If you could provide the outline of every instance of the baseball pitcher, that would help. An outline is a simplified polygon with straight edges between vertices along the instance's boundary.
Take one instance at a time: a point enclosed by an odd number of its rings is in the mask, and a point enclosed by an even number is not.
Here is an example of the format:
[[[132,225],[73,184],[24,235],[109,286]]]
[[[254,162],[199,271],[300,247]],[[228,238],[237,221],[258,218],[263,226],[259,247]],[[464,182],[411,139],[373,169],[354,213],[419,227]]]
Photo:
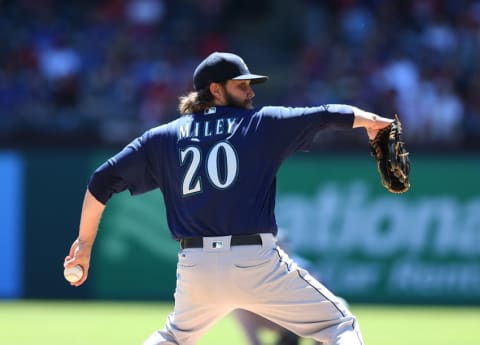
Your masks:
[[[274,213],[277,172],[285,159],[298,151],[307,151],[318,131],[365,127],[368,137],[373,140],[379,130],[390,125],[393,121],[352,106],[336,104],[293,108],[277,106],[254,107],[252,101],[255,95],[252,85],[266,82],[268,77],[251,73],[242,58],[234,54],[216,52],[204,59],[195,70],[193,76],[194,91],[180,98],[179,109],[182,117],[147,131],[98,168],[90,178],[83,204],[78,235],[64,261],[64,267],[82,266],[85,275],[71,285],[80,286],[87,280],[91,254],[101,217],[109,199],[115,194],[127,190],[134,195],[160,188],[165,201],[168,224],[172,236],[179,244],[174,310],[167,319],[164,327],[155,332],[145,341],[145,345],[173,344],[192,345],[221,318],[238,308],[255,313],[299,335],[330,345],[359,345],[363,343],[357,320],[337,297],[286,254],[276,243],[277,226]]]

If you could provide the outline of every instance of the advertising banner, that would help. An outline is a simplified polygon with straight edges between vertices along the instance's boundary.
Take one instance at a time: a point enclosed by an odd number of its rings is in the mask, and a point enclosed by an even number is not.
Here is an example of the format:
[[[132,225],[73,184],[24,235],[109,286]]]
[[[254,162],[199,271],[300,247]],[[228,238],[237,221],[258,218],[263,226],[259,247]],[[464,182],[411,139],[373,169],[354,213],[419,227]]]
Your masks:
[[[343,157],[337,158],[319,157],[313,160],[310,155],[309,159],[294,159],[285,166],[279,177],[279,193],[276,211],[278,224],[283,228],[286,245],[293,251],[310,260],[322,280],[337,293],[356,301],[375,302],[480,303],[480,184],[476,182],[480,173],[480,162],[475,159],[458,157],[454,159],[427,157],[412,158],[411,190],[404,194],[391,194],[382,187],[372,161],[359,157]]]
[[[23,173],[24,165],[23,159],[19,153],[7,151],[2,151],[0,154],[0,181],[1,185],[0,202],[0,298],[17,298],[22,297],[23,293],[23,209]]]
[[[87,171],[88,167],[87,162],[91,154],[83,150],[76,151],[64,150],[33,150],[22,152],[25,162],[24,176],[25,204],[22,208],[24,237],[23,248],[23,261],[24,296],[28,298],[43,298],[60,299],[85,298],[89,296],[90,283],[86,284],[80,288],[72,288],[63,276],[63,262],[71,244],[77,236],[82,202],[88,177]]]

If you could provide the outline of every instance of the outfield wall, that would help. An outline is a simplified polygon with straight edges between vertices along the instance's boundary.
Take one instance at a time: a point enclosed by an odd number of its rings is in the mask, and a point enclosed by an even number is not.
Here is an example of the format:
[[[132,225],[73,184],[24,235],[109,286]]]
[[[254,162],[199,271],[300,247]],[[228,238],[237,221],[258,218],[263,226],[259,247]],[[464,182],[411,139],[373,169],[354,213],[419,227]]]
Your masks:
[[[478,155],[462,156],[440,156],[412,155],[411,191],[402,195],[389,194],[381,185],[372,158],[367,155],[337,156],[302,154],[287,161],[278,175],[277,216],[285,246],[310,262],[311,266],[334,291],[353,302],[480,304],[480,182],[480,161]],[[127,192],[113,197],[104,215],[96,244],[88,283],[79,288],[71,288],[62,278],[62,261],[76,233],[85,185],[91,171],[113,153],[96,151],[36,151],[14,152],[0,152],[0,176],[4,191],[0,200],[0,298],[79,298],[169,300],[173,298],[177,245],[168,232],[161,193],[156,191],[132,198]]]

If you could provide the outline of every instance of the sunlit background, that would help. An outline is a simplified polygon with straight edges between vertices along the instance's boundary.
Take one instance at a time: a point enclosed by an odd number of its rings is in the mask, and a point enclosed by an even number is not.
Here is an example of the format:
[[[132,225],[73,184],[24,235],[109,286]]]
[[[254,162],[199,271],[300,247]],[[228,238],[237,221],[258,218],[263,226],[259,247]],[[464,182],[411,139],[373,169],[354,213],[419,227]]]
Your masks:
[[[90,173],[101,163],[147,129],[176,118],[178,97],[192,89],[192,73],[197,64],[212,51],[229,51],[242,55],[252,72],[271,76],[269,82],[256,87],[255,105],[311,106],[327,103],[352,104],[388,117],[400,114],[412,163],[411,190],[403,195],[391,195],[382,186],[363,130],[318,133],[311,153],[298,155],[286,161],[278,176],[277,215],[283,245],[292,253],[299,256],[328,287],[351,303],[382,305],[480,306],[480,5],[480,1],[452,0],[385,1],[379,0],[279,0],[107,0],[103,1],[5,0],[0,2],[0,302],[49,300],[173,302],[177,245],[169,236],[161,193],[157,191],[133,198],[126,193],[113,197],[105,214],[95,247],[89,282],[77,289],[70,287],[62,277],[62,262],[77,231],[82,199]]]

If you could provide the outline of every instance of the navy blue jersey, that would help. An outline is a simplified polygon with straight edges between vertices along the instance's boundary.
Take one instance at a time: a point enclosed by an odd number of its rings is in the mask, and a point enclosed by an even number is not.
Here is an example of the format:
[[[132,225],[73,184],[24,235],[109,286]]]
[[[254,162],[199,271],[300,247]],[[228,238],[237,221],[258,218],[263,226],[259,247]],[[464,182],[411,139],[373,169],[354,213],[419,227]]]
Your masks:
[[[162,191],[166,207],[168,225],[174,238],[201,236],[219,236],[270,232],[276,235],[277,227],[274,214],[276,181],[276,174],[283,160],[294,152],[308,150],[316,133],[324,128],[352,128],[354,118],[352,107],[344,105],[325,105],[310,108],[263,107],[250,110],[226,107],[210,108],[207,112],[183,116],[167,124],[151,129],[125,147],[122,151],[107,161],[93,174],[89,184],[89,190],[100,202],[106,203],[112,194],[127,189],[133,194],[139,194],[158,188]]]

